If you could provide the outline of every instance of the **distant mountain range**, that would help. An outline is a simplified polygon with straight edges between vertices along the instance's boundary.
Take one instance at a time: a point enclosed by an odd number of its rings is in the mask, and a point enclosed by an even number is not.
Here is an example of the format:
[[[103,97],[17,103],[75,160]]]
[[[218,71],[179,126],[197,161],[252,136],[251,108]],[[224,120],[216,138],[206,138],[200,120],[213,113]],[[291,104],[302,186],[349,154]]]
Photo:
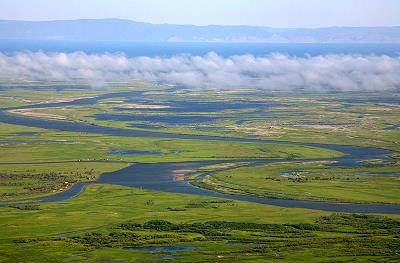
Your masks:
[[[154,24],[116,19],[85,19],[81,20],[39,21],[38,22],[26,21],[0,20],[0,39],[49,40],[107,41],[132,41],[173,42],[250,42],[273,43],[400,43],[400,26],[396,27],[335,27],[311,29],[307,28],[279,28],[248,26],[218,26],[214,25],[206,26],[162,24]]]

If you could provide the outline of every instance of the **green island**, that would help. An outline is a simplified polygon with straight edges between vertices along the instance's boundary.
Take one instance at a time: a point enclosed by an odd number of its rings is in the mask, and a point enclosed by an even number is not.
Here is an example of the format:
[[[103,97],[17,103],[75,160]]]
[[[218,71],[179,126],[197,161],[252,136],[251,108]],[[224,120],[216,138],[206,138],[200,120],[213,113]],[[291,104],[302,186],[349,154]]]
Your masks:
[[[326,162],[293,162],[287,163],[283,162],[253,167],[248,167],[234,168],[208,175],[200,180],[196,181],[197,176],[192,176],[193,183],[199,186],[218,191],[230,193],[278,198],[305,200],[312,200],[363,203],[387,203],[398,204],[400,201],[398,193],[398,176],[400,176],[400,168],[399,163],[389,163],[379,167],[372,167],[342,168],[343,167],[333,168],[326,165]]]
[[[400,110],[398,93],[297,93],[273,92],[249,88],[226,92],[210,89],[195,91],[148,83],[109,83],[107,89],[89,88],[81,83],[57,82],[9,83],[0,93],[0,262],[300,262],[398,262],[400,258],[400,198],[398,191],[400,184]],[[352,207],[360,209],[351,211],[339,207]]]

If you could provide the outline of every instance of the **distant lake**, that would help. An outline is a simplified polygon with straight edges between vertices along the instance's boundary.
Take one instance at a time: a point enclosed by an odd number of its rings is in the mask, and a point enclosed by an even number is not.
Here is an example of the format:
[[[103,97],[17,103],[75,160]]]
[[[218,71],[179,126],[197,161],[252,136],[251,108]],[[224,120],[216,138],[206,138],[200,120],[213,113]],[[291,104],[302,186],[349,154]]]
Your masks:
[[[260,56],[275,53],[284,53],[293,56],[312,56],[330,54],[355,54],[370,55],[368,54],[395,56],[400,56],[400,44],[281,44],[259,43],[183,43],[161,42],[156,43],[107,41],[101,42],[58,41],[39,41],[17,40],[0,40],[0,52],[9,53],[20,51],[66,52],[71,52],[82,51],[88,53],[123,53],[130,57],[141,56],[156,56],[167,57],[180,54],[204,55],[210,52],[215,52],[222,56],[242,55],[249,54]]]

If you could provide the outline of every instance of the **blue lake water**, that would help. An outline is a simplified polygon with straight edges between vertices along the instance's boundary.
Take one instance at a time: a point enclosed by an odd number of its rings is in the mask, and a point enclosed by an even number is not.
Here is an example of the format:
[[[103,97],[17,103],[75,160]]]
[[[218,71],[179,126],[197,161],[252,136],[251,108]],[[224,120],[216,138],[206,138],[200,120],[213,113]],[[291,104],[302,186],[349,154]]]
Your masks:
[[[186,113],[189,112],[213,112],[227,110],[237,110],[249,108],[262,108],[274,106],[282,106],[282,103],[270,102],[265,102],[243,101],[238,100],[234,101],[210,101],[198,101],[190,100],[186,101],[178,100],[171,100],[166,103],[162,103],[170,108],[150,109],[146,110],[156,111],[177,112],[177,113],[182,112]],[[146,103],[146,101],[141,101],[140,98],[133,97],[126,101],[129,103]],[[116,110],[127,111],[127,108],[117,108]],[[147,109],[141,109],[142,111]]]
[[[71,41],[39,41],[17,40],[2,40],[0,43],[0,52],[10,53],[19,51],[69,52],[82,51],[88,53],[123,53],[130,57],[139,56],[162,56],[166,57],[181,54],[204,55],[210,52],[215,52],[222,56],[226,56],[250,54],[258,56],[274,53],[284,53],[293,56],[305,56],[309,55],[314,56],[328,54],[370,54],[396,56],[400,56],[400,44],[280,44],[258,43],[193,43],[147,42],[123,42],[113,41],[93,42]]]

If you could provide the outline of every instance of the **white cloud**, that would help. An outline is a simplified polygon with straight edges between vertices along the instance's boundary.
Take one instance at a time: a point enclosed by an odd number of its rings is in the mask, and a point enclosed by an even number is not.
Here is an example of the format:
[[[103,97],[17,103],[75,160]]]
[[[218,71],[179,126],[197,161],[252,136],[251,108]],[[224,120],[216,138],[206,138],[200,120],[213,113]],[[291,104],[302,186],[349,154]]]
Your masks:
[[[351,55],[328,55],[309,57],[293,57],[281,54],[275,54],[259,57],[248,55],[233,56],[225,58],[213,53],[203,56],[195,56],[183,55],[166,58],[156,57],[136,57],[130,58],[122,54],[86,54],[81,52],[69,53],[20,52],[9,55],[0,52],[0,80],[39,80],[62,81],[82,80],[92,83],[103,83],[111,81],[129,81],[134,80],[157,81],[188,86],[198,88],[204,87],[227,88],[252,86],[277,90],[289,90],[298,88],[311,89],[323,89],[347,91],[378,91],[398,89],[400,85],[400,57]]]

